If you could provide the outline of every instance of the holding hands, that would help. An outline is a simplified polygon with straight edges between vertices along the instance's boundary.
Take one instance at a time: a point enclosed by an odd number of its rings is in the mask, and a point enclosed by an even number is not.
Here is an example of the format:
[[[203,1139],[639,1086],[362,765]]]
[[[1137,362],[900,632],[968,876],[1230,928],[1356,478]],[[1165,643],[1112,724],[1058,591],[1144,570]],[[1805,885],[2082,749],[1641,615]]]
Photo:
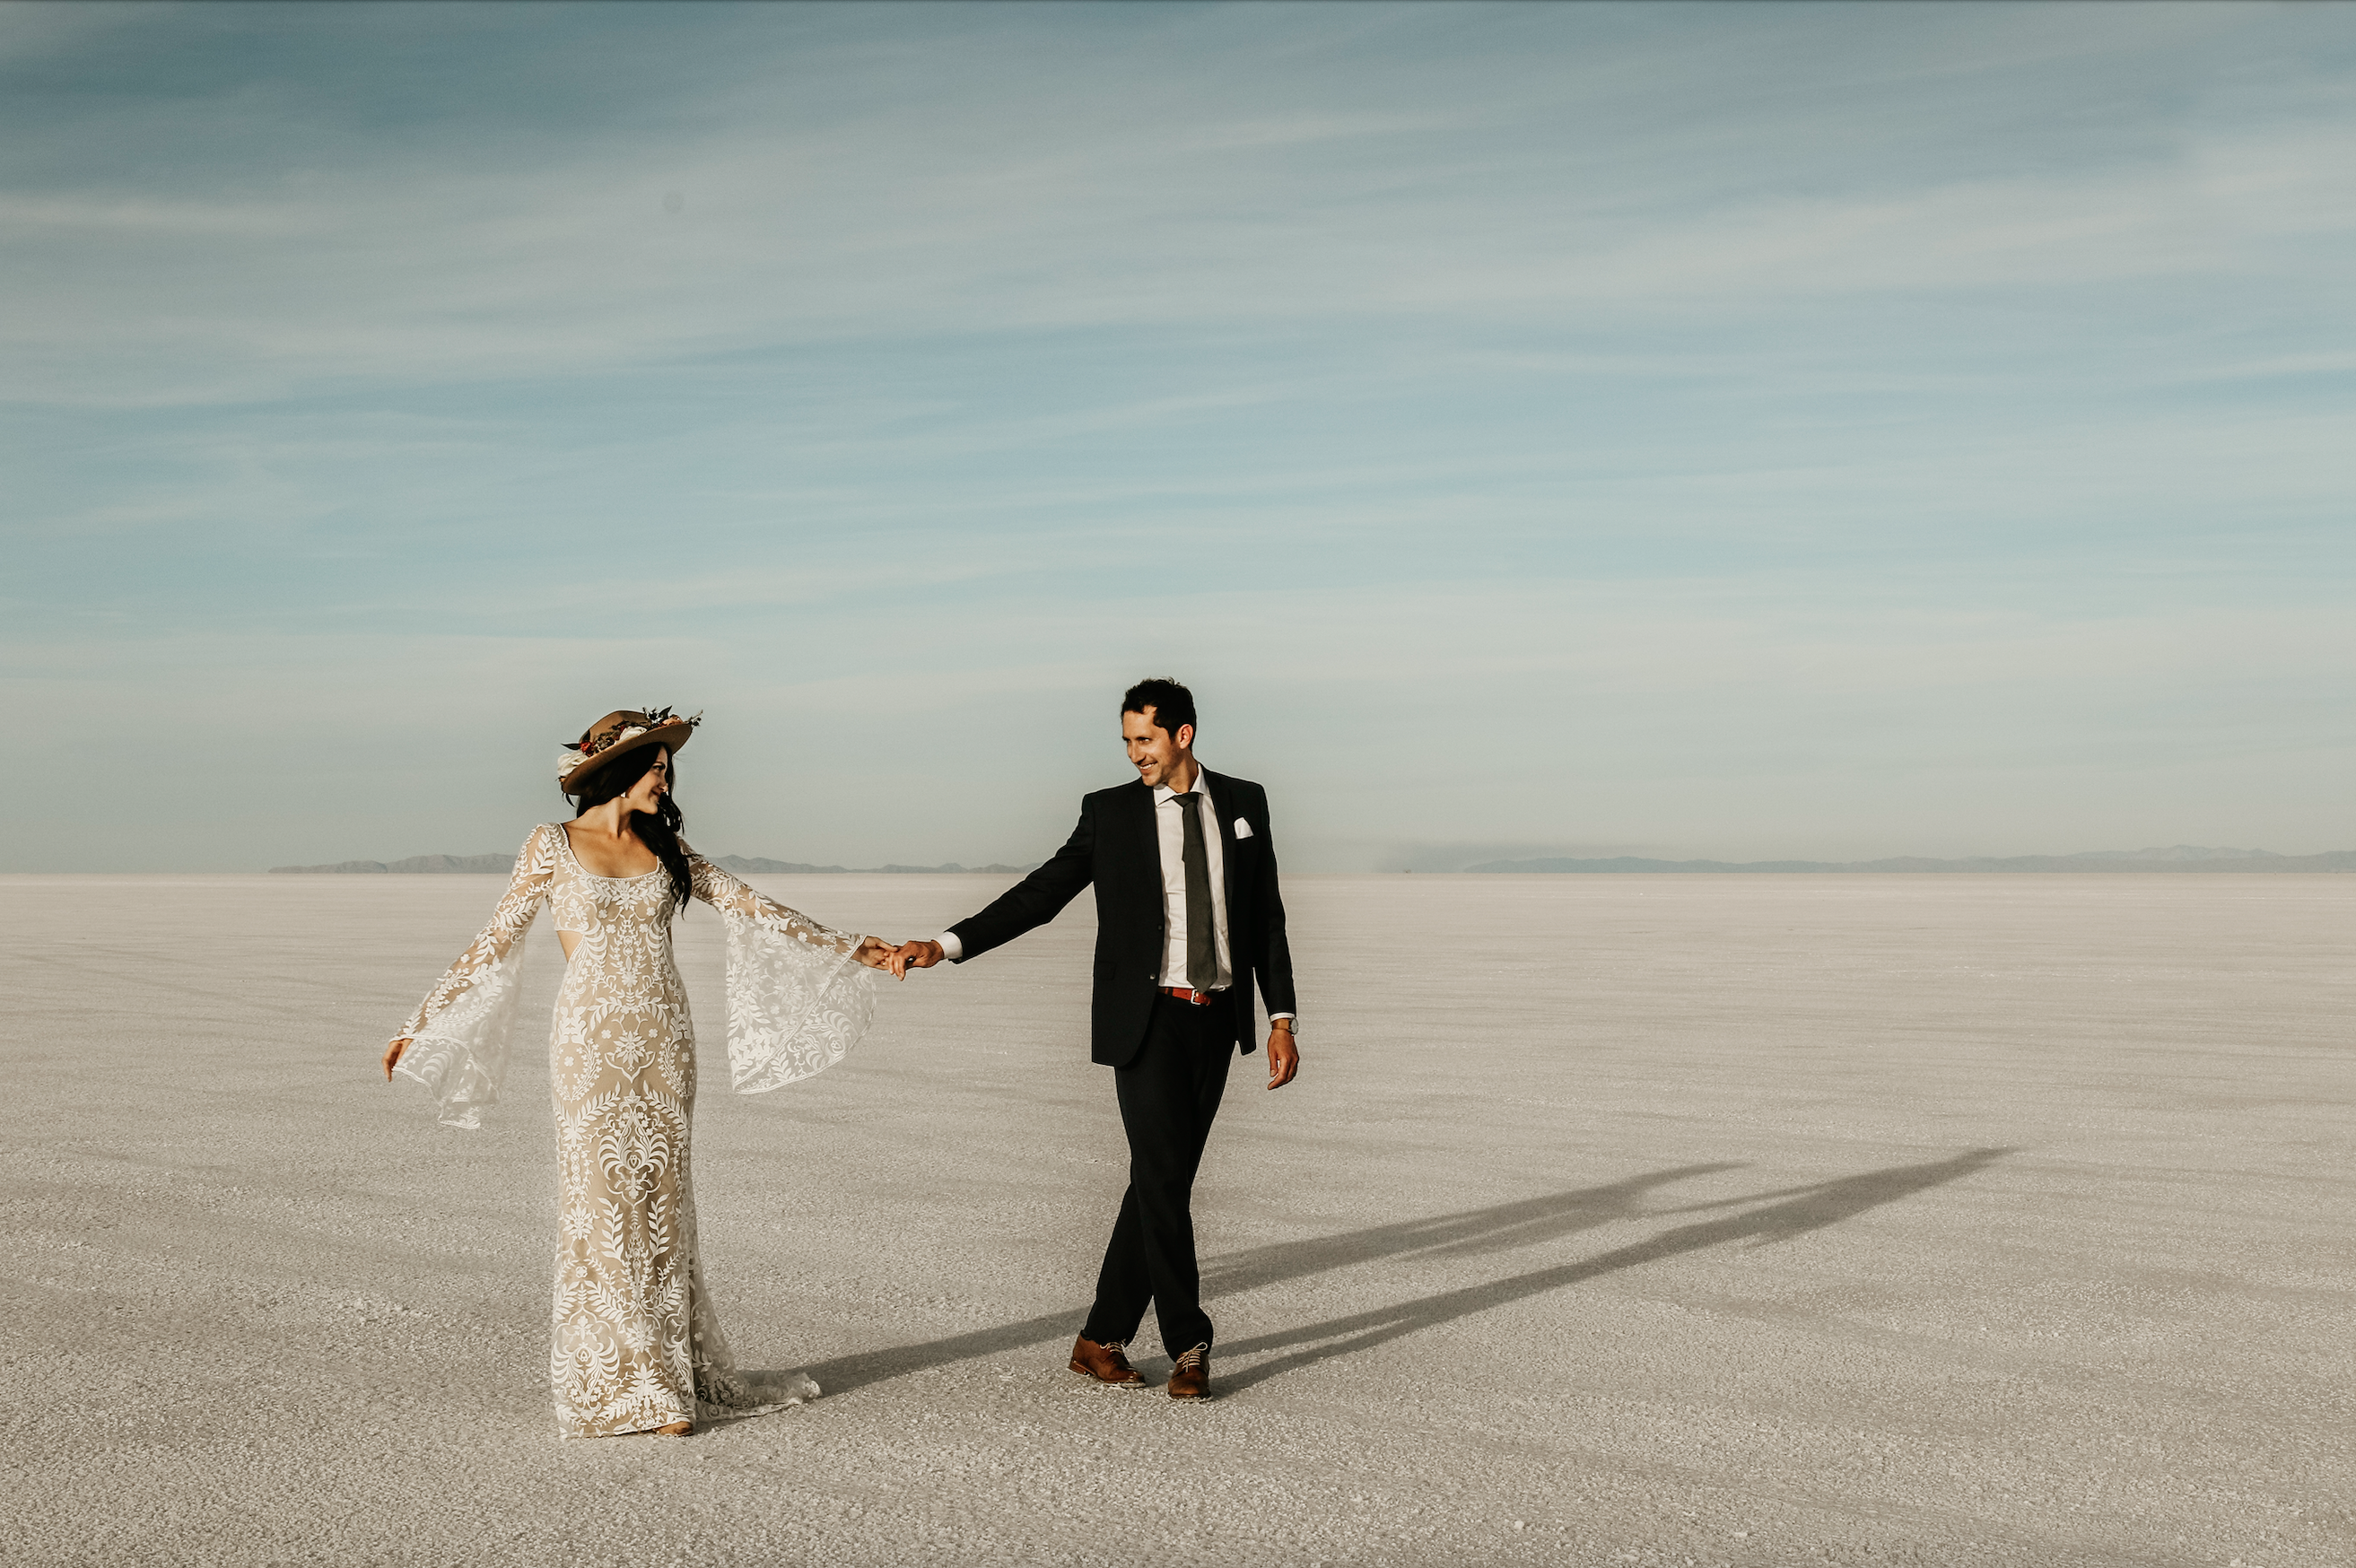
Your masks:
[[[945,961],[946,954],[939,943],[928,940],[907,942],[888,954],[886,965],[896,977],[904,979],[909,968],[928,968]]]

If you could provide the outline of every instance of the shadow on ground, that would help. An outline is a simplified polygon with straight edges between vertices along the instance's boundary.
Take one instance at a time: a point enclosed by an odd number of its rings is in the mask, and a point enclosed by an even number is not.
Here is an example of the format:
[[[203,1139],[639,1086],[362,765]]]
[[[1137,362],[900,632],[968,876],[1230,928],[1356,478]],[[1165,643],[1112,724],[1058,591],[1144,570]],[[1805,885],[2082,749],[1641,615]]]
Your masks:
[[[1847,1221],[1869,1211],[1977,1173],[2014,1150],[1980,1147],[1938,1161],[1887,1168],[1826,1182],[1667,1209],[1649,1206],[1647,1195],[1669,1184],[1740,1168],[1730,1162],[1674,1167],[1598,1186],[1295,1243],[1274,1243],[1209,1260],[1202,1275],[1206,1301],[1336,1269],[1413,1254],[1436,1259],[1485,1255],[1553,1243],[1615,1221],[1715,1213],[1599,1255],[1217,1346],[1223,1359],[1283,1352],[1243,1368],[1221,1367],[1220,1391],[1233,1392],[1332,1357],[1354,1354],[1471,1315],[1634,1267],[1729,1243],[1772,1244]],[[1070,1336],[1087,1313],[1086,1301],[1047,1314],[925,1342],[837,1359],[806,1370],[830,1395],[942,1366],[1012,1351]]]
[[[1772,1244],[1848,1220],[1865,1211],[1976,1173],[2012,1151],[1989,1147],[1921,1165],[1889,1168],[1828,1182],[1655,1212],[1691,1213],[1762,1203],[1766,1206],[1678,1226],[1660,1235],[1585,1259],[1397,1305],[1219,1345],[1228,1358],[1289,1349],[1285,1354],[1227,1373],[1219,1381],[1229,1392],[1331,1357],[1357,1353],[1463,1317],[1633,1267],[1734,1242]]]

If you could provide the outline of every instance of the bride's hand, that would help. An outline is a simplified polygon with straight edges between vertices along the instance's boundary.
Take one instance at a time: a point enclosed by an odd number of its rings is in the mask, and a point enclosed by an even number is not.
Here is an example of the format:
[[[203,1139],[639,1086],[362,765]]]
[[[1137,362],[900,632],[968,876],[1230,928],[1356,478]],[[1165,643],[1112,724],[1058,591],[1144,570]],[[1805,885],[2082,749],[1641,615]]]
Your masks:
[[[392,1040],[383,1055],[383,1064],[387,1082],[391,1082],[394,1069],[412,1042],[410,1036]]]
[[[894,946],[872,936],[864,937],[852,955],[860,964],[873,969],[886,969]]]

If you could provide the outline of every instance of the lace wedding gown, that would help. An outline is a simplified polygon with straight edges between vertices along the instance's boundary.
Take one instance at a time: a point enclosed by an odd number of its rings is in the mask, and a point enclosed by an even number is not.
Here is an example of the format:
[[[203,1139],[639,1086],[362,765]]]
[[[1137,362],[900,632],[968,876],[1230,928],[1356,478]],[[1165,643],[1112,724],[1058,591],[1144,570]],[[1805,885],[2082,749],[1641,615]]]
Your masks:
[[[559,931],[579,933],[555,1007],[550,1055],[562,1183],[551,1367],[558,1421],[566,1436],[641,1432],[696,1416],[698,1403],[741,1411],[795,1402],[819,1391],[798,1376],[788,1388],[755,1390],[735,1367],[701,1281],[690,1172],[690,1133],[696,1083],[692,1021],[671,950],[671,883],[662,869],[634,878],[601,878],[582,868],[562,825],[535,827],[489,923],[401,1031],[413,1040],[397,1068],[435,1093],[445,1125],[472,1128],[498,1096],[513,1025],[524,936],[544,900]],[[867,1029],[873,1005],[873,974],[851,957],[862,938],[830,930],[767,899],[690,850],[693,895],[718,910],[727,924],[728,1046],[734,1088],[756,1093],[811,1075],[840,1061]]]

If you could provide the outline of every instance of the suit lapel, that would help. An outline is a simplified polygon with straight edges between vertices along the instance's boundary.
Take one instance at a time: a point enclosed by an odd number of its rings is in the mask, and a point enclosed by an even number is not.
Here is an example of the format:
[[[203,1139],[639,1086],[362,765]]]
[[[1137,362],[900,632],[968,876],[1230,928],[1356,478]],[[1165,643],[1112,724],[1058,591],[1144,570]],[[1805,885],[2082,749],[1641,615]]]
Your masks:
[[[1158,828],[1153,791],[1140,779],[1124,787],[1133,825],[1124,836],[1137,859],[1134,865],[1141,892],[1150,890],[1150,906],[1139,910],[1153,937],[1152,961],[1157,975],[1167,936],[1167,910],[1162,890]]]
[[[1141,780],[1127,786],[1132,805],[1133,830],[1130,839],[1134,852],[1141,858],[1141,864],[1151,871],[1152,883],[1158,898],[1160,888],[1160,849],[1153,791]]]
[[[1225,793],[1226,779],[1205,768],[1203,781],[1210,795],[1222,848],[1222,882],[1231,950],[1234,946],[1236,914],[1235,876],[1237,858],[1233,829],[1233,821]]]

